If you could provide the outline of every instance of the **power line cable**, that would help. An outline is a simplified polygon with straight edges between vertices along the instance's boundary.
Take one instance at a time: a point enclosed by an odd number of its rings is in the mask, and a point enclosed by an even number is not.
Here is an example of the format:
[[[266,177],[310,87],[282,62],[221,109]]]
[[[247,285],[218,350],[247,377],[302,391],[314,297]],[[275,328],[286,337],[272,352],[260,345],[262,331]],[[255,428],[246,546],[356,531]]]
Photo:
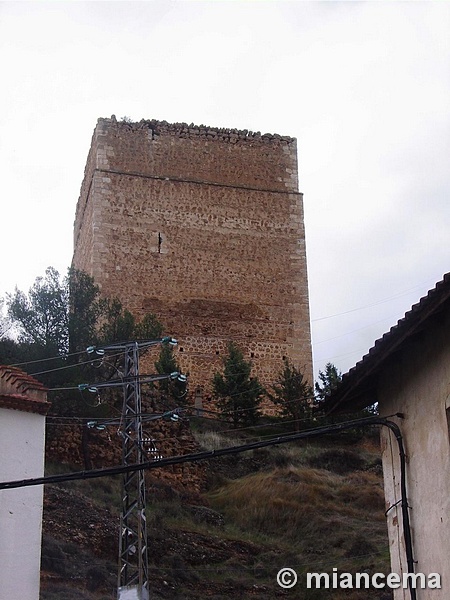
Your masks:
[[[398,293],[373,303],[351,309],[345,311],[322,317],[313,319],[310,321],[317,322],[329,319],[369,308],[397,299],[408,294],[413,291],[424,287],[425,283],[420,285],[417,285],[402,292],[398,292]]]
[[[50,388],[46,391],[55,391],[72,390],[89,391],[96,393],[98,389],[116,387],[120,387],[137,379],[134,377],[131,379],[124,378],[116,379],[112,379],[105,382],[85,383],[79,384],[76,386],[69,386],[53,388]],[[169,374],[153,374],[139,375],[140,383],[151,383],[167,379],[178,380],[183,383],[185,382],[186,378],[181,372],[177,371]]]
[[[101,360],[100,356],[97,358],[84,361],[51,369],[43,371],[28,374],[34,376],[51,373],[58,371],[64,370],[81,366],[81,365],[90,364],[94,362],[96,360]],[[119,353],[110,356],[112,357],[121,355],[123,353]]]
[[[363,330],[383,322],[389,320],[393,319],[398,315],[392,315],[368,324],[362,327],[340,334],[331,338],[327,338],[327,339],[315,342],[315,346],[344,337]]]
[[[219,418],[217,419],[199,414],[191,414],[197,411],[203,413],[220,417],[232,415],[234,411],[232,410],[216,411],[204,408],[196,408],[191,405],[182,408],[190,412],[192,417],[205,419],[209,421],[224,422],[224,420]],[[295,399],[282,401],[274,405],[275,408],[281,407],[294,403],[311,400],[316,400],[314,394]],[[234,428],[226,431],[242,431],[246,429],[251,429],[261,427],[279,426],[278,423],[269,424],[252,425],[240,428]],[[312,415],[312,417],[307,417],[289,421],[284,420],[280,423],[301,422],[308,422],[313,418],[316,420],[323,418],[321,415]],[[97,390],[96,384],[81,384],[82,388],[91,391]],[[58,418],[65,419],[71,418],[80,420],[80,417],[59,417],[50,415],[48,418],[54,420]],[[173,410],[161,397],[157,402],[165,405],[168,411]],[[240,414],[253,410],[253,408],[243,408],[238,410]],[[60,389],[77,389],[81,391],[80,386],[68,388],[53,388],[53,390]],[[114,380],[111,382],[116,386],[120,385],[119,381],[123,382],[123,380]],[[154,413],[142,413],[142,417],[150,416]],[[94,420],[100,421],[95,417],[84,418],[91,421]],[[98,384],[104,387],[110,387],[107,381],[103,384]],[[247,392],[241,392],[233,395],[235,397]],[[164,380],[167,376],[161,376]],[[151,376],[141,376],[144,377],[153,377]]]
[[[125,342],[116,342],[108,345],[91,346],[84,350],[62,355],[57,355],[53,357],[38,359],[30,361],[8,365],[8,366],[15,367],[61,359],[66,359],[70,357],[88,353],[97,353],[98,355],[97,359],[93,359],[47,370],[28,374],[32,376],[51,373],[57,371],[75,367],[82,365],[91,363],[95,360],[100,360],[103,355],[102,349],[123,349]],[[158,340],[153,340],[147,344],[143,344],[142,348],[145,350],[151,346],[158,345],[154,342],[161,343],[168,343],[171,345],[175,345],[177,341],[169,335]],[[108,358],[112,358],[123,355],[121,351],[114,354],[108,354]]]
[[[311,437],[315,437],[352,428],[356,426],[384,425],[391,424],[387,419],[379,417],[368,417],[347,422],[315,428],[294,434],[279,436],[271,440],[251,443],[215,450],[164,458],[156,461],[146,461],[141,463],[69,473],[44,477],[5,482],[0,482],[0,489],[11,489],[21,487],[95,478],[157,468],[189,462],[195,462],[230,454],[236,454],[250,450],[288,442]],[[399,427],[394,423],[394,427]]]
[[[83,351],[80,351],[72,353],[62,355],[58,355],[53,357],[38,359],[30,361],[8,365],[8,366],[15,367],[21,366],[38,363],[54,360],[62,359],[86,353],[84,349]]]

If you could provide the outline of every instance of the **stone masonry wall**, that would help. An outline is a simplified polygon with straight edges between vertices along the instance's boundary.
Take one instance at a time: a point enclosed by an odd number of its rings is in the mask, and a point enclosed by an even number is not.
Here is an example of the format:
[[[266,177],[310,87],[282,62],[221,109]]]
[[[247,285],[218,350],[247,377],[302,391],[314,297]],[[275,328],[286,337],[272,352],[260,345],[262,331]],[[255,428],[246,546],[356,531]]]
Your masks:
[[[106,296],[116,296],[137,316],[153,311],[165,326],[165,331],[179,340],[177,358],[184,370],[189,371],[191,389],[199,385],[208,390],[214,371],[220,370],[229,339],[236,341],[252,361],[255,373],[268,385],[281,370],[284,355],[303,368],[312,383],[312,364],[302,195],[298,192],[296,140],[290,137],[154,121],[119,123],[113,118],[99,120],[94,133],[76,213],[73,265],[93,276]]]

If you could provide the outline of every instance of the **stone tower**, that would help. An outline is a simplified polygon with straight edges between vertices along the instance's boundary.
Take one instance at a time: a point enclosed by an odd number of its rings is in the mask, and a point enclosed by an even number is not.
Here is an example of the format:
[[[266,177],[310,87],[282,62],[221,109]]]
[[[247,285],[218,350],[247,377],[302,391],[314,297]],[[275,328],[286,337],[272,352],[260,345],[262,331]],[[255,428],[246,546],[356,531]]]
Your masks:
[[[254,371],[266,385],[271,383],[280,371],[285,356],[302,369],[312,385],[312,362],[302,194],[298,190],[296,139],[292,137],[147,120],[137,123],[119,122],[113,116],[109,119],[99,119],[93,135],[76,212],[73,266],[93,276],[105,296],[116,297],[138,318],[147,312],[156,313],[166,332],[179,340],[176,357],[183,369],[190,372],[191,389],[199,385],[209,389],[213,373],[221,368],[228,341],[234,340],[253,363]]]

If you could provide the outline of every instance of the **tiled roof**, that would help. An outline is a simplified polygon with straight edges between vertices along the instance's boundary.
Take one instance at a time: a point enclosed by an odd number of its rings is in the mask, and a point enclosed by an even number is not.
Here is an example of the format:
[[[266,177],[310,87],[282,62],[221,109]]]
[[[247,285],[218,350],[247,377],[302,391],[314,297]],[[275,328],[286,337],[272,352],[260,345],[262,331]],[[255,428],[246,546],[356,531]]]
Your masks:
[[[45,414],[49,411],[50,404],[47,400],[47,390],[43,384],[20,369],[7,365],[0,365],[0,408],[5,408],[18,410],[28,412],[34,412],[40,414]]]
[[[0,395],[0,408],[12,409],[24,412],[31,412],[39,414],[46,415],[50,407],[50,403],[40,401],[32,400],[26,396],[14,395]]]
[[[389,331],[376,341],[374,345],[364,357],[347,373],[343,375],[341,384],[327,400],[326,405],[328,411],[358,409],[376,402],[374,381],[381,368],[391,359],[394,353],[401,349],[410,338],[421,330],[429,319],[450,305],[450,273],[446,273],[442,280],[412,307]]]

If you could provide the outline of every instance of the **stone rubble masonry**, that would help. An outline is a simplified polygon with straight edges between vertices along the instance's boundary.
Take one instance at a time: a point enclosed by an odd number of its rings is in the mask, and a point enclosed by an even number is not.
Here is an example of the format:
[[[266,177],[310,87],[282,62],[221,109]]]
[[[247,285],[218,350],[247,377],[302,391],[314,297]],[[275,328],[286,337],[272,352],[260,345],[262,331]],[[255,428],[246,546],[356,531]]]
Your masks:
[[[94,469],[117,466],[122,463],[122,446],[121,439],[112,426],[103,431],[85,428],[85,433],[89,456],[90,466],[86,464],[83,449],[83,424],[77,424],[56,424],[50,422],[48,426],[51,432],[46,441],[46,459],[75,466],[75,471],[90,468]],[[164,458],[190,453],[199,453],[201,449],[184,421],[177,423],[156,420],[151,422],[151,428],[144,429],[144,437],[151,437],[158,450]],[[174,489],[186,489],[196,492],[204,489],[206,480],[206,466],[204,461],[194,462],[168,466],[146,472],[146,480],[154,478],[167,482]],[[149,454],[148,461],[152,460],[153,456]]]
[[[99,119],[93,135],[75,217],[73,266],[92,275],[106,297],[117,297],[138,319],[148,312],[155,313],[164,325],[166,333],[179,339],[176,357],[184,371],[189,371],[191,391],[198,386],[210,392],[213,373],[221,369],[228,342],[234,340],[253,363],[253,371],[266,386],[272,383],[282,369],[282,358],[286,357],[303,370],[312,385],[312,360],[302,193],[298,192],[296,139],[284,136],[148,120],[137,123],[119,122],[113,117]]]

